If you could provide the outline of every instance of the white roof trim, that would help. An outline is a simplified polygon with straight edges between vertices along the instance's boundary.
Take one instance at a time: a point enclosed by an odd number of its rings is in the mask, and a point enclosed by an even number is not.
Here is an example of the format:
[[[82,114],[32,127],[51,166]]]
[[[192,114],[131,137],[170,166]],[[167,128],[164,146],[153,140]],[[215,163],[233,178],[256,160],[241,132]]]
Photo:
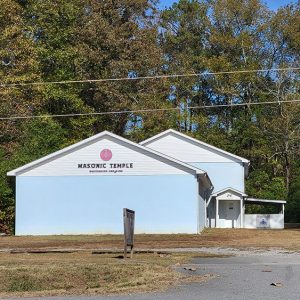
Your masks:
[[[169,129],[156,135],[152,137],[141,142],[140,141],[140,145],[147,146],[147,144],[148,144],[153,141],[159,139],[165,135],[169,134],[167,133],[172,133],[176,135],[180,136],[186,139],[194,142],[200,145],[214,150],[232,158],[234,158],[246,164],[250,164],[250,161],[244,158],[233,154],[221,149],[211,145],[203,142],[184,134],[172,129]]]
[[[104,131],[91,137],[86,139],[48,155],[27,164],[21,167],[15,169],[7,173],[8,176],[16,176],[20,175],[25,172],[30,168],[34,168],[36,166],[41,165],[54,160],[59,157],[63,156],[71,152],[76,151],[76,149],[83,147],[84,145],[92,143],[105,136],[109,136],[147,152],[155,155],[168,161],[170,161],[188,170],[186,171],[195,175],[200,174],[206,175],[208,179],[210,184],[211,184],[210,180],[206,172],[200,169],[185,163],[154,150],[143,146],[124,138],[112,133],[108,131]]]
[[[212,194],[211,197],[215,197],[228,191],[231,191],[236,193],[242,196],[242,197],[246,197],[248,195],[236,189],[229,187],[227,188],[226,188]]]
[[[284,204],[287,202],[283,200],[278,200],[262,199],[251,198],[247,198],[244,200],[251,202],[256,202],[269,203],[273,203]]]
[[[212,194],[210,196],[207,202],[206,207],[207,205],[207,208],[210,203],[212,198],[224,193],[228,191],[231,191],[236,193],[242,196],[242,197],[246,197],[247,195],[244,193],[240,191],[230,187],[223,189]]]

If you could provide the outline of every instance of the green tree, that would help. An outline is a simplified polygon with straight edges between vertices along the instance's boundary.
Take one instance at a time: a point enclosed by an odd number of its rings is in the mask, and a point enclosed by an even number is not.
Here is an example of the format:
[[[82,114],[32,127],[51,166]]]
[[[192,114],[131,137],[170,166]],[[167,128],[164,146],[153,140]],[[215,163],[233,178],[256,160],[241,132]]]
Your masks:
[[[183,119],[179,119],[179,127],[200,139],[247,158],[251,160],[250,173],[247,189],[252,195],[283,199],[287,197],[293,162],[299,160],[299,153],[300,123],[299,106],[295,103],[290,104],[260,105],[248,105],[268,101],[283,101],[299,98],[299,74],[296,70],[287,72],[257,72],[211,75],[202,76],[198,79],[190,78],[170,83],[173,91],[171,95],[183,108]],[[271,11],[259,0],[242,1],[230,0],[195,1],[182,0],[162,13],[162,34],[161,42],[166,58],[167,69],[179,73],[198,73],[202,71],[215,72],[235,70],[236,71],[291,67],[297,66],[299,62],[298,26],[299,22],[299,4],[283,7],[276,12]],[[186,109],[187,106],[218,105],[229,105],[232,104],[246,104],[239,107],[225,107],[206,109]],[[257,181],[251,176],[258,176]]]
[[[194,1],[183,0],[174,4],[171,8],[166,10],[161,13],[161,23],[160,44],[164,52],[164,66],[165,72],[172,74],[200,73],[206,70],[206,45],[209,33],[208,4],[203,1]],[[206,115],[200,112],[187,109],[188,106],[203,104],[208,104],[208,98],[209,88],[206,81],[202,78],[192,77],[169,80],[170,90],[169,101],[181,109],[179,117],[176,125],[177,129],[187,132],[193,131],[193,124],[199,124],[204,125],[200,128],[205,130],[209,121]]]
[[[36,119],[20,125],[20,135],[19,137],[20,143],[16,146],[13,154],[9,155],[3,150],[1,150],[0,155],[0,224],[3,223],[9,226],[11,230],[13,230],[14,218],[15,213],[14,208],[14,198],[15,180],[11,177],[7,177],[6,173],[9,171],[55,151],[67,145],[66,135],[66,131],[62,129],[60,124],[51,119]]]
[[[25,2],[26,15],[24,16],[27,26],[29,27],[34,40],[40,66],[41,76],[41,81],[58,81],[84,79],[77,70],[75,63],[78,58],[78,47],[80,42],[77,37],[76,30],[76,26],[79,15],[79,0],[71,1],[57,0],[53,1],[29,0]],[[82,85],[76,85],[68,84],[62,85],[54,84],[40,86],[44,99],[42,108],[44,113],[49,114],[67,114],[88,113],[94,110],[81,98],[82,89]],[[67,131],[71,143],[91,135],[93,132],[93,125],[96,118],[88,117],[72,117],[67,118],[60,118],[59,121]]]
[[[17,83],[21,83],[40,80],[39,63],[34,41],[24,19],[25,11],[24,7],[18,1],[10,0],[5,0],[1,2],[0,19],[0,29],[1,33],[0,40],[0,81],[2,84]],[[12,182],[6,176],[6,172],[16,166],[12,158],[14,152],[18,150],[21,134],[27,123],[27,119],[17,120],[0,120],[0,129],[1,133],[0,138],[0,176],[1,180],[0,187],[0,223],[4,223],[11,226],[14,219],[14,206]],[[0,86],[0,113],[1,117],[28,116],[41,112],[42,102],[42,97],[40,92],[29,87],[19,87],[9,88],[5,86]]]
[[[288,195],[288,199],[286,207],[285,217],[285,221],[288,222],[294,222],[299,223],[300,221],[300,159],[293,161],[292,171],[291,182]]]
[[[59,0],[47,1],[28,1],[28,21],[31,25],[35,33],[42,67],[43,80],[76,80],[146,76],[160,73],[161,63],[161,51],[157,44],[157,30],[155,6],[156,1],[136,0],[108,1],[91,1],[77,0],[73,1]],[[69,113],[126,111],[167,106],[163,98],[166,94],[166,89],[156,81],[150,83],[146,81],[123,81],[119,82],[106,82],[59,86],[49,86],[46,91],[46,111],[53,114]],[[77,118],[61,119],[61,123],[75,139],[79,139],[93,132],[98,132],[106,129],[122,134],[129,129],[141,129],[138,120],[142,119],[143,127],[147,128],[148,119],[142,115],[129,114],[113,114],[100,116],[93,118]]]
[[[40,81],[39,66],[39,62],[36,51],[35,46],[29,31],[24,21],[24,16],[25,12],[23,7],[13,0],[5,0],[1,2],[0,19],[0,80],[2,84],[15,83],[21,83],[29,81]],[[5,117],[31,115],[39,112],[42,100],[41,95],[38,91],[34,91],[28,87],[21,87],[9,88],[1,86],[0,89],[0,115]],[[13,151],[15,145],[19,134],[20,122],[13,120],[11,121],[0,121],[0,128],[1,132],[0,139],[0,146],[9,152]]]

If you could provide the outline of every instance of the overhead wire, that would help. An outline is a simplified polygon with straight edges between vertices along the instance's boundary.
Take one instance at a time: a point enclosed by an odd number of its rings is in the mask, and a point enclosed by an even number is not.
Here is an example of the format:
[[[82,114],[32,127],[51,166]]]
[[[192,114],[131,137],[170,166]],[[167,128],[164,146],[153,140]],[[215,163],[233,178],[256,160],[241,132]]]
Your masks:
[[[300,67],[290,67],[286,68],[280,68],[240,70],[213,72],[192,73],[180,74],[160,75],[136,77],[109,78],[103,79],[68,80],[64,81],[33,82],[14,83],[0,84],[0,88],[12,87],[13,88],[24,86],[29,86],[59,84],[93,83],[102,82],[123,81],[140,80],[187,77],[198,76],[220,75],[231,74],[252,73],[276,71],[293,71],[300,70]],[[80,113],[58,114],[33,115],[27,116],[18,116],[0,117],[0,120],[15,120],[22,119],[45,118],[75,117],[82,116],[110,115],[115,114],[121,114],[142,113],[183,110],[179,107],[175,107],[171,108],[160,108],[148,109],[130,110],[116,111],[102,112]],[[279,101],[273,101],[257,102],[247,103],[225,104],[211,105],[193,106],[185,107],[188,109],[207,109],[225,107],[235,107],[257,105],[276,104],[285,103],[300,102],[300,100],[296,99],[295,100]]]
[[[8,83],[0,83],[0,88],[14,87],[31,86],[53,85],[60,84],[97,83],[105,82],[128,81],[144,80],[155,79],[178,78],[185,77],[206,76],[215,75],[238,74],[247,73],[261,73],[273,71],[295,71],[300,70],[300,67],[290,67],[286,68],[279,68],[261,69],[235,70],[229,71],[211,72],[193,73],[177,74],[145,76],[128,77],[112,78],[94,79],[74,80],[52,81],[30,82]]]
[[[182,110],[182,108],[178,107],[171,108],[159,108],[149,109],[129,110],[117,111],[101,112],[81,113],[59,114],[34,115],[28,116],[20,116],[0,117],[0,120],[16,120],[25,119],[48,118],[72,117],[89,116],[93,116],[119,114],[135,114],[139,113],[160,112]],[[282,104],[291,103],[300,103],[300,99],[292,99],[294,100],[277,101],[273,101],[255,102],[247,103],[225,104],[212,105],[190,106],[186,107],[186,109],[210,109],[214,108],[233,107],[238,107],[256,105]]]

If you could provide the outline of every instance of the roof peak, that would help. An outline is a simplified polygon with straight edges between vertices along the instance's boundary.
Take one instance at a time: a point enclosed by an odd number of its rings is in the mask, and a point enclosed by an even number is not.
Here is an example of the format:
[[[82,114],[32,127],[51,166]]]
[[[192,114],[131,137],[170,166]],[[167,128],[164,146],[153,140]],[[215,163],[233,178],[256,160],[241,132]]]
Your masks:
[[[219,148],[212,145],[199,140],[188,135],[175,130],[171,128],[170,128],[145,140],[141,142],[140,141],[140,145],[146,146],[153,141],[154,141],[161,138],[170,133],[172,133],[187,140],[191,141],[203,147],[209,148],[214,150],[225,155],[240,161],[246,164],[250,164],[250,161],[244,158],[231,153]]]
[[[70,153],[88,145],[91,143],[97,142],[97,140],[105,136],[109,136],[115,139],[137,148],[153,155],[153,154],[167,161],[172,162],[190,171],[186,171],[196,175],[201,174],[205,175],[206,172],[196,167],[190,165],[167,155],[129,140],[125,138],[106,130],[101,132],[90,137],[73,144],[62,149],[45,156],[41,158],[24,165],[11,171],[6,174],[9,176],[17,176],[22,174],[28,170],[37,166],[45,164],[58,158],[66,155]]]
[[[228,188],[225,188],[216,192],[215,192],[210,196],[217,196],[224,193],[228,191],[234,192],[244,197],[245,197],[248,195],[243,192],[231,187],[226,187]]]

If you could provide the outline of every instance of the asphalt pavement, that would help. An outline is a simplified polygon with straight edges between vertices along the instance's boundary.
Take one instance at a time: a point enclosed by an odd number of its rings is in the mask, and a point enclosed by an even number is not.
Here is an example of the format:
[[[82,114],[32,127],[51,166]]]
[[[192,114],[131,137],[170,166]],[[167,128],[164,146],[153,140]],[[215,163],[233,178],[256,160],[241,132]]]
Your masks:
[[[185,272],[192,275],[214,274],[215,277],[205,282],[197,282],[186,284],[172,288],[164,292],[144,294],[113,296],[79,296],[57,297],[29,298],[33,300],[102,300],[106,299],[113,300],[135,300],[139,299],[144,300],[195,300],[203,299],[207,300],[216,299],[221,300],[225,299],[236,300],[269,299],[300,300],[300,254],[280,254],[276,255],[253,255],[219,258],[195,258],[191,264],[187,266],[197,270],[191,271],[184,270],[183,266],[176,267],[179,272]],[[278,286],[270,285],[278,282]]]

